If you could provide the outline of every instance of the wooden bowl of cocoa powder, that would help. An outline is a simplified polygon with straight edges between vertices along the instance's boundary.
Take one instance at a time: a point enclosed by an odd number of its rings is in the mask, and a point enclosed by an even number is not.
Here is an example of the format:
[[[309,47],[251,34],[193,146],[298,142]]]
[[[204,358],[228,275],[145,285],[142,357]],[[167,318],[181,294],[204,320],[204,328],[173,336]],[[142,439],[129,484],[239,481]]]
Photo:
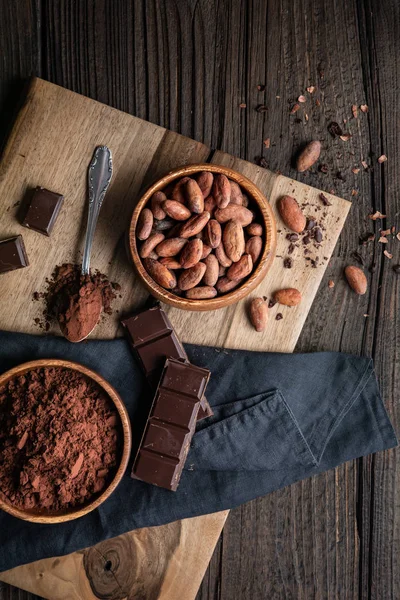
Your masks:
[[[69,521],[80,517],[99,507],[110,495],[121,481],[127,466],[131,450],[131,429],[128,413],[119,395],[107,381],[95,372],[77,363],[55,359],[47,359],[24,363],[0,375],[0,508],[14,516],[30,522],[55,524]]]
[[[140,199],[133,213],[128,234],[129,251],[136,271],[141,281],[154,297],[166,303],[185,310],[206,311],[221,308],[237,302],[249,294],[265,277],[273,261],[276,250],[276,222],[268,201],[255,184],[243,175],[229,168],[212,164],[195,164],[174,170],[153,184]],[[203,198],[199,198],[199,186],[203,194]]]

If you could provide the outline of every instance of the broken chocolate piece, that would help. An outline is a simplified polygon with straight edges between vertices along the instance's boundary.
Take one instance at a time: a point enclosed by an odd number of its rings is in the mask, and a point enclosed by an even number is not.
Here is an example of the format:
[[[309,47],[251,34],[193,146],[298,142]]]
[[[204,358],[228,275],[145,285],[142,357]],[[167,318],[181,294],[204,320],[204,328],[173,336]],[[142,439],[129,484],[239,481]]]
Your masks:
[[[22,236],[19,235],[14,237],[0,241],[0,273],[3,273],[25,267],[29,265],[29,261],[26,252]]]
[[[33,193],[24,218],[22,222],[22,225],[45,235],[50,236],[62,206],[64,198],[62,195],[50,191],[42,187],[37,187]]]
[[[202,398],[210,376],[209,371],[179,360],[167,359],[153,402],[150,413],[134,464],[131,475],[134,479],[138,479],[173,491],[177,490],[195,428],[200,402]]]
[[[156,389],[167,357],[189,361],[184,348],[173,329],[172,325],[163,309],[158,305],[135,314],[121,321],[133,349],[152,389]],[[199,419],[210,416],[214,413],[205,397],[201,401],[201,407],[199,413]]]

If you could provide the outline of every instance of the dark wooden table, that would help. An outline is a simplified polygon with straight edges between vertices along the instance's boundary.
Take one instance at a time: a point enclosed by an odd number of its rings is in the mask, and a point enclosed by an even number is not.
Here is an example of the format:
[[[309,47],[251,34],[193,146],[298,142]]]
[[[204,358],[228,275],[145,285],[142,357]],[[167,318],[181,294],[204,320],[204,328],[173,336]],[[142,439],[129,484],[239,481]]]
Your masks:
[[[383,256],[384,244],[378,243],[379,229],[395,225],[399,231],[400,197],[400,5],[395,0],[117,0],[0,0],[0,85],[1,133],[4,138],[25,80],[31,73],[251,161],[263,158],[272,169],[353,200],[351,213],[296,349],[300,351],[335,350],[373,356],[386,405],[398,431],[400,427],[400,277],[392,268],[400,262],[400,241],[392,238],[386,246],[394,258]],[[232,511],[200,590],[198,600],[353,599],[387,600],[400,598],[400,569],[399,452],[391,451],[355,461]],[[301,143],[313,139],[322,140],[325,174],[314,168],[306,174],[296,174],[291,165],[293,154]],[[362,260],[369,277],[368,294],[359,298],[347,291],[342,274],[344,265]],[[0,599],[33,599],[31,595],[0,583]],[[327,127],[334,120],[353,137],[346,141],[330,136]],[[371,221],[366,216],[377,209],[388,216],[386,221]],[[362,246],[358,237],[370,231],[376,233],[376,240]],[[368,104],[369,112],[352,116],[352,105]],[[294,115],[289,113],[301,94],[308,99]],[[377,159],[384,153],[389,159],[381,165]],[[266,105],[267,111],[256,112],[257,105]],[[328,288],[329,278],[336,282],[334,290]],[[269,138],[269,149],[262,142]],[[312,95],[305,89],[314,86]]]

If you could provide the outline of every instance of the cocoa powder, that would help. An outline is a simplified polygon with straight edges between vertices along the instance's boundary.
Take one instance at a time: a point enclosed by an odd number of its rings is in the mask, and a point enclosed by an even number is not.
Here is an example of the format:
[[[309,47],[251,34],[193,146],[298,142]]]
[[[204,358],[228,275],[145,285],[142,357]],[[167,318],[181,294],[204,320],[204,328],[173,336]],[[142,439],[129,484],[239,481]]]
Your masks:
[[[99,313],[99,303],[101,303],[105,314],[112,314],[112,303],[121,289],[119,284],[110,282],[106,276],[98,271],[94,271],[88,276],[82,277],[81,272],[81,265],[67,263],[56,267],[50,279],[46,279],[47,289],[42,292],[35,291],[32,297],[34,301],[44,300],[45,305],[42,319],[36,318],[35,323],[42,329],[49,331],[52,322],[58,319],[67,327],[72,327],[71,338],[80,336],[84,327],[89,331],[95,323],[91,323],[91,316]]]
[[[11,380],[0,388],[0,491],[14,507],[54,512],[75,507],[86,503],[105,489],[115,473],[121,453],[122,430],[118,413],[105,392],[96,383],[77,371],[59,367],[50,367],[32,370]]]

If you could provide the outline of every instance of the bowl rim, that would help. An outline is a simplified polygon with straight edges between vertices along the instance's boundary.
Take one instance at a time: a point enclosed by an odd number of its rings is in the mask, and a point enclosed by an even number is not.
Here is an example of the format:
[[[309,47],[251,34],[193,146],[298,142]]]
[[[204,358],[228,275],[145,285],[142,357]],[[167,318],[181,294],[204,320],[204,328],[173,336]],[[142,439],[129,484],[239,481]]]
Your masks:
[[[6,371],[0,375],[0,386],[4,385],[13,378],[35,369],[50,367],[68,368],[79,372],[96,382],[105,392],[117,410],[120,418],[123,435],[123,448],[118,468],[113,478],[103,492],[92,501],[76,509],[68,509],[49,514],[16,508],[4,500],[4,493],[0,493],[0,509],[17,518],[34,523],[53,524],[70,521],[82,517],[100,506],[114,491],[125,473],[130,457],[132,442],[132,437],[130,419],[126,408],[119,394],[112,385],[96,372],[79,363],[62,359],[47,358],[25,362]]]
[[[185,310],[206,311],[222,308],[237,302],[247,296],[261,281],[269,270],[275,256],[277,241],[276,220],[271,207],[266,197],[250,179],[229,167],[211,163],[200,163],[182,166],[170,171],[150,186],[140,198],[133,211],[128,231],[128,241],[129,253],[135,270],[140,279],[151,294],[160,300],[168,304]],[[239,287],[226,294],[209,299],[194,300],[178,296],[157,284],[145,269],[139,254],[135,232],[139,215],[154,193],[163,189],[176,179],[185,176],[193,175],[202,171],[206,171],[223,174],[240,184],[256,203],[261,213],[264,225],[268,230],[267,239],[263,246],[262,252],[258,260],[258,265],[251,274]]]

